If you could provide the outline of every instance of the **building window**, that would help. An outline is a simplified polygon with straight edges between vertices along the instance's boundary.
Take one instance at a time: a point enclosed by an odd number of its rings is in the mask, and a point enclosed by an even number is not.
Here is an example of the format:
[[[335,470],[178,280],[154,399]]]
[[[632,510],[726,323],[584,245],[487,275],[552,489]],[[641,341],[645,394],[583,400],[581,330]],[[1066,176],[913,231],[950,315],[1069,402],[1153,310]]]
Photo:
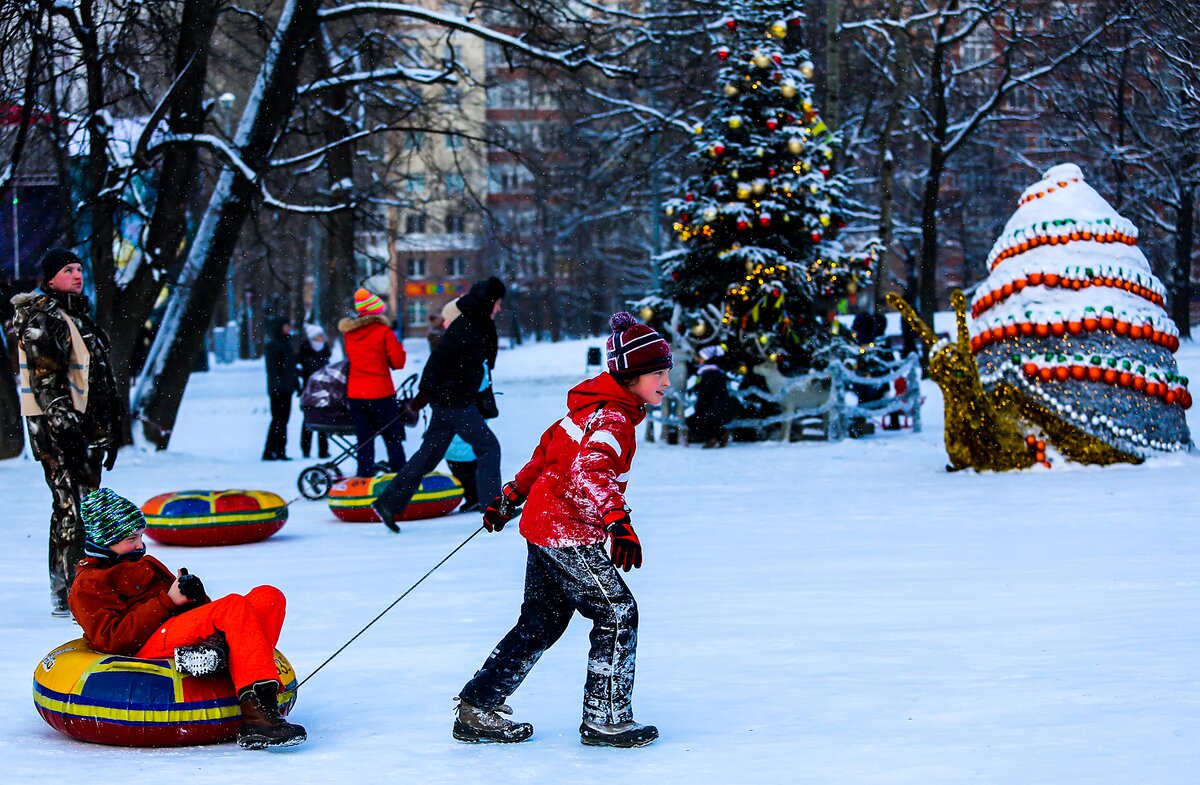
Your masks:
[[[996,55],[994,35],[992,28],[984,22],[980,22],[977,26],[963,41],[961,45],[961,58],[963,66],[971,66],[990,59]]]
[[[417,131],[410,131],[407,135],[405,141],[405,147],[409,150],[421,150],[424,143],[424,136],[423,132]]]
[[[449,134],[444,137],[445,141],[445,148],[452,150],[457,150],[463,148],[463,141],[462,137],[456,134]]]
[[[1008,109],[1012,111],[1024,113],[1035,113],[1041,111],[1041,102],[1039,94],[1032,87],[1022,86],[1011,91],[1006,98]]]
[[[461,234],[465,232],[465,215],[458,213],[448,213],[445,219],[445,229],[447,233],[454,234]]]
[[[426,216],[424,213],[409,213],[405,219],[405,231],[409,234],[419,234],[425,232]]]
[[[413,257],[406,259],[406,270],[408,279],[424,279],[427,274],[427,265],[425,257]]]
[[[406,190],[410,193],[420,193],[425,191],[425,175],[421,173],[407,175],[405,179],[405,184]]]
[[[459,173],[449,173],[445,175],[445,186],[447,191],[451,193],[461,193],[465,188],[465,179],[463,175]]]
[[[452,278],[465,278],[469,276],[468,261],[467,257],[457,256],[447,257],[446,263],[447,277]]]
[[[408,326],[420,326],[424,325],[429,313],[429,303],[423,300],[411,299],[406,303],[407,319]]]

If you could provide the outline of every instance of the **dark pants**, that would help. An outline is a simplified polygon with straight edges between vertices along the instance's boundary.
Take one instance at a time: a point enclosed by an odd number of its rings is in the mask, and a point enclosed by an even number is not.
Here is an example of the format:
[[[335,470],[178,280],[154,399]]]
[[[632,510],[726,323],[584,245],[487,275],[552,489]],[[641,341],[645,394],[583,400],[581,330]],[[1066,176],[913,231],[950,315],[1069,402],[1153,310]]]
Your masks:
[[[53,496],[49,535],[48,564],[50,577],[52,610],[66,611],[68,590],[73,580],[77,564],[84,556],[85,532],[80,510],[81,496],[99,487],[103,452],[96,450],[88,450],[88,455],[82,462],[47,457],[41,461],[47,483]]]
[[[308,457],[311,452],[311,448],[313,437],[313,431],[306,426],[301,429],[300,440],[301,450],[304,457]],[[320,431],[317,435],[319,457],[324,458],[329,457],[329,439],[328,434]]]
[[[376,399],[348,399],[354,422],[357,444],[357,476],[370,477],[375,475],[375,437],[382,432],[388,457],[389,470],[399,472],[406,462],[403,444],[405,433],[399,405],[395,398],[389,397]]]
[[[500,493],[500,444],[476,407],[449,407],[431,406],[432,413],[420,447],[401,471],[379,496],[379,502],[398,515],[404,511],[424,476],[433,470],[442,459],[456,433],[471,446],[476,456],[476,472],[477,494],[479,498],[490,500]]]
[[[470,506],[479,503],[476,473],[477,469],[477,461],[446,461],[453,476],[458,479],[463,488],[463,506]]]
[[[262,459],[282,458],[286,457],[287,437],[287,426],[290,419],[292,392],[288,390],[283,392],[273,392],[269,393],[271,418]]]
[[[632,721],[631,697],[634,681],[638,616],[637,603],[601,544],[566,548],[546,548],[529,544],[524,596],[518,621],[511,631],[499,642],[482,667],[459,693],[462,699],[474,706],[491,709],[501,706],[520,685],[542,654],[563,635],[575,611],[593,622],[584,693],[583,719],[600,725]]]

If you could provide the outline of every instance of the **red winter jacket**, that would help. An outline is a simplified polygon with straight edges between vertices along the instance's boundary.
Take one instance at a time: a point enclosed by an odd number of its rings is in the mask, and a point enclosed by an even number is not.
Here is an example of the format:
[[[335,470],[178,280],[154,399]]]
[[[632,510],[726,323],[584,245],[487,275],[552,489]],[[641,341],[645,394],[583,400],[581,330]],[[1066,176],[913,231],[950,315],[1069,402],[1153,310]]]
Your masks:
[[[349,399],[376,399],[392,397],[396,393],[389,370],[404,368],[406,361],[405,350],[382,316],[374,315],[342,319],[337,326],[344,336],[346,354],[350,364],[347,393]]]
[[[635,449],[635,429],[645,416],[643,405],[607,372],[576,385],[568,394],[568,415],[545,431],[529,462],[518,472],[514,481],[520,492],[528,497],[520,523],[520,533],[534,545],[557,548],[602,543],[607,537],[603,524],[604,513],[625,508],[624,492]]]
[[[138,560],[120,561],[110,566],[95,558],[89,557],[80,561],[68,596],[69,606],[76,620],[83,629],[85,638],[94,650],[106,653],[132,656],[141,649],[163,622],[174,615],[196,608],[197,604],[177,606],[167,594],[177,577],[158,560],[145,554]],[[201,604],[208,602],[207,596]]]

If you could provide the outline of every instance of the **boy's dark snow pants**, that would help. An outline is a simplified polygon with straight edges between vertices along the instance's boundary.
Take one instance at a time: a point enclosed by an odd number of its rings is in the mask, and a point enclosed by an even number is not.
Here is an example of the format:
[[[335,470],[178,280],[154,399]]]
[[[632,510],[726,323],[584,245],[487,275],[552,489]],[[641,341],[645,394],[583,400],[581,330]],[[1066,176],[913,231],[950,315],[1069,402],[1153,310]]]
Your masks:
[[[583,719],[596,723],[618,723],[632,720],[631,695],[634,681],[638,612],[634,598],[601,544],[562,548],[548,548],[529,544],[524,597],[519,619],[460,693],[460,698],[477,707],[494,708],[502,704],[517,689],[542,654],[563,635],[575,611],[592,621],[591,640],[584,694]]]

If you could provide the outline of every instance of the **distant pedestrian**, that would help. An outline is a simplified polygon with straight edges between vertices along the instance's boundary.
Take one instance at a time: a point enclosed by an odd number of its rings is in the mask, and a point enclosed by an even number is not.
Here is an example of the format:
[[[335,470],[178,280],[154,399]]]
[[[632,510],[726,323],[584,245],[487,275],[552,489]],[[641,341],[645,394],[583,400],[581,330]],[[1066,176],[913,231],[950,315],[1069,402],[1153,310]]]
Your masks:
[[[295,354],[291,344],[292,327],[288,319],[279,316],[268,323],[268,336],[264,354],[266,366],[268,392],[270,404],[271,419],[262,457],[263,461],[285,461],[290,459],[287,455],[287,429],[290,418],[293,396],[299,392],[300,385]]]
[[[382,432],[388,456],[388,469],[398,473],[406,463],[403,442],[405,433],[401,410],[396,398],[391,371],[405,368],[406,352],[390,327],[385,314],[386,306],[378,296],[365,289],[358,289],[355,294],[354,304],[356,317],[342,319],[337,326],[343,336],[349,367],[347,395],[354,422],[357,444],[357,475],[363,477],[375,476],[375,436]]]
[[[454,436],[459,435],[475,452],[477,493],[480,499],[493,498],[500,490],[500,443],[485,421],[485,416],[496,416],[490,388],[491,372],[495,365],[498,347],[494,318],[501,308],[506,289],[499,279],[493,277],[474,284],[469,292],[456,302],[461,315],[450,323],[444,335],[430,354],[419,385],[420,395],[430,404],[432,412],[421,446],[409,462],[372,505],[378,517],[394,532],[400,532],[394,518],[405,510],[425,474],[433,470],[443,458]]]
[[[90,317],[91,307],[83,292],[82,259],[66,249],[54,248],[41,259],[42,289],[12,298],[20,371],[20,411],[27,419],[29,442],[35,459],[41,462],[52,497],[49,550],[52,615],[68,617],[68,591],[84,553],[84,528],[80,510],[80,497],[100,485],[101,469],[112,470],[122,441],[125,408],[118,394],[109,359],[109,339]]]
[[[689,441],[699,441],[704,443],[704,448],[725,447],[729,441],[728,425],[734,418],[734,402],[728,390],[728,379],[719,363],[725,352],[718,344],[702,347],[698,354],[701,364],[696,374],[694,413],[687,417]]]
[[[324,330],[319,325],[308,324],[304,327],[305,339],[297,353],[297,361],[302,392],[311,376],[329,364],[332,350]],[[310,456],[313,437],[313,433],[305,424],[302,428],[300,438],[302,455],[306,458]],[[317,435],[318,445],[318,457],[322,459],[330,457],[329,448],[329,438],[327,433],[322,432]]]

